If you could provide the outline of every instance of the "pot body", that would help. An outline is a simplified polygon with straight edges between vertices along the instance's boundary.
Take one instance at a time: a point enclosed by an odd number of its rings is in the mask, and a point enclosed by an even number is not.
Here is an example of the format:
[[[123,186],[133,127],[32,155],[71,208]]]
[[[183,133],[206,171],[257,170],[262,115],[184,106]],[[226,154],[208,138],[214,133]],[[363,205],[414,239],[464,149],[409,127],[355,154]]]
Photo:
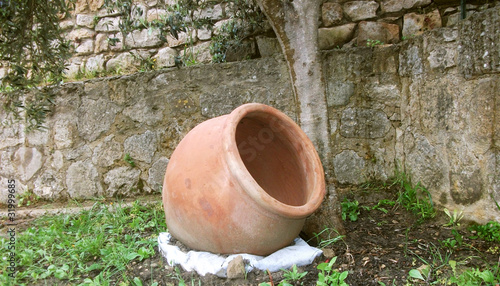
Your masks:
[[[240,106],[230,114],[207,120],[190,131],[178,145],[171,157],[165,175],[162,196],[168,229],[173,236],[190,248],[224,254],[243,253],[266,255],[288,245],[297,237],[303,226],[306,217],[313,213],[320,205],[325,194],[324,172],[318,156],[311,142],[299,127],[286,115],[271,107],[261,104],[252,103]]]

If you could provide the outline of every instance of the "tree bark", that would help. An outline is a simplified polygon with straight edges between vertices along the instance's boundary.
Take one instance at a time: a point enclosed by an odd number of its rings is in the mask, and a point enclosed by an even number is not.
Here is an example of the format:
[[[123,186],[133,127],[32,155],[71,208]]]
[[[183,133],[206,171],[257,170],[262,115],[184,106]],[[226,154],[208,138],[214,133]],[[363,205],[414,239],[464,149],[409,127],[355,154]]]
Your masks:
[[[323,163],[327,185],[330,185],[327,201],[319,211],[316,218],[311,219],[310,227],[304,229],[309,236],[314,232],[319,233],[325,227],[333,228],[341,233],[345,232],[340,217],[340,209],[335,191],[329,180],[333,175],[331,160],[330,135],[325,85],[321,57],[318,46],[319,11],[322,0],[257,0],[258,4],[270,23],[277,36],[288,65],[295,98],[298,105],[297,113],[300,126],[311,140],[316,148]]]

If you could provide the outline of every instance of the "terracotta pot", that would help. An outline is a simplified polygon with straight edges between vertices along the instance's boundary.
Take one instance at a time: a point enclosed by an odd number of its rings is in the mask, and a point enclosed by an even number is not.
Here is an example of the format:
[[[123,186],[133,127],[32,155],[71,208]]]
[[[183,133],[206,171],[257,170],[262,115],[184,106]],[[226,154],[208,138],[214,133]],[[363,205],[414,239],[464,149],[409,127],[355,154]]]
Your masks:
[[[248,253],[260,255],[266,255],[288,245],[297,237],[303,226],[306,217],[313,213],[320,206],[325,194],[324,171],[314,146],[299,126],[284,114],[273,108],[262,104],[251,103],[240,106],[230,114],[207,120],[191,130],[179,144],[170,158],[164,181],[163,192],[163,201],[168,229],[173,236],[190,248],[218,253]]]

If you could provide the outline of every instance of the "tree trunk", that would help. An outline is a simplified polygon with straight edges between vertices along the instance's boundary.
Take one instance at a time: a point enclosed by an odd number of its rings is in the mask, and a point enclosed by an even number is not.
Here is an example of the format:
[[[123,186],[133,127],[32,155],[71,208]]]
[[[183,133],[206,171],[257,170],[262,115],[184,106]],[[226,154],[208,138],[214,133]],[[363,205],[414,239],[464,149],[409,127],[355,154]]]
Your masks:
[[[298,105],[297,112],[300,126],[312,141],[316,148],[323,163],[327,180],[327,184],[331,186],[330,195],[328,199],[333,206],[326,206],[330,211],[319,211],[317,219],[313,224],[320,228],[325,226],[335,228],[340,232],[344,232],[340,216],[340,209],[333,185],[328,183],[333,174],[331,159],[329,124],[324,77],[323,76],[321,58],[318,47],[318,26],[320,6],[323,0],[256,0],[276,33],[288,65],[296,101]],[[322,230],[315,229],[316,233]]]

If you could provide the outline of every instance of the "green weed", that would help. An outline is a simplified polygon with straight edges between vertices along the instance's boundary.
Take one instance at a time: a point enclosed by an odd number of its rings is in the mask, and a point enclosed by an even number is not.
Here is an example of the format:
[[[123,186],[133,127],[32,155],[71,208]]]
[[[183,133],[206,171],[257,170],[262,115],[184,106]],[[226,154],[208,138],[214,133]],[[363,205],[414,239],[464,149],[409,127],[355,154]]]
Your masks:
[[[406,174],[397,170],[396,171],[396,175],[393,179],[393,185],[397,185],[400,189],[398,197],[396,201],[399,205],[403,206],[406,210],[410,211],[418,217],[418,222],[420,223],[428,219],[435,217],[436,212],[433,205],[432,198],[428,190],[419,183],[414,186]]]
[[[308,272],[307,271],[303,272],[299,272],[296,265],[295,264],[291,267],[293,268],[290,270],[281,269],[283,272],[284,270],[283,276],[285,279],[281,281],[279,285],[285,286],[289,285],[293,285],[288,282],[288,281],[295,282],[299,281],[301,279],[305,276],[306,276]]]
[[[477,239],[482,239],[486,241],[489,241],[496,242],[500,243],[500,223],[495,221],[491,221],[484,225],[474,225],[468,228],[471,232],[472,231],[476,232],[476,234],[470,238]]]
[[[52,279],[59,280],[63,283],[87,285],[113,285],[128,279],[125,275],[126,266],[133,260],[141,261],[152,256],[157,243],[156,235],[146,236],[140,235],[144,233],[158,233],[167,229],[164,220],[161,204],[146,207],[136,202],[131,207],[112,206],[97,202],[91,209],[77,214],[54,216],[43,216],[33,221],[31,227],[17,234],[16,241],[17,270],[13,278],[8,276],[9,271],[3,271],[0,275],[0,285],[7,285],[11,282],[15,285],[29,285],[37,283],[41,280]],[[8,260],[0,259],[0,269],[6,270],[8,266]],[[8,241],[4,238],[0,238],[0,244],[4,250]],[[94,274],[97,270],[99,275]]]
[[[359,209],[359,202],[355,200],[351,201],[345,198],[341,203],[342,213],[342,218],[345,222],[347,218],[353,222],[357,220],[360,212]]]
[[[337,257],[333,257],[329,262],[320,263],[316,268],[321,271],[318,274],[318,279],[316,284],[319,286],[327,286],[332,285],[347,286],[348,284],[344,281],[348,275],[348,271],[338,272],[337,270],[333,269],[333,265],[336,261]]]

